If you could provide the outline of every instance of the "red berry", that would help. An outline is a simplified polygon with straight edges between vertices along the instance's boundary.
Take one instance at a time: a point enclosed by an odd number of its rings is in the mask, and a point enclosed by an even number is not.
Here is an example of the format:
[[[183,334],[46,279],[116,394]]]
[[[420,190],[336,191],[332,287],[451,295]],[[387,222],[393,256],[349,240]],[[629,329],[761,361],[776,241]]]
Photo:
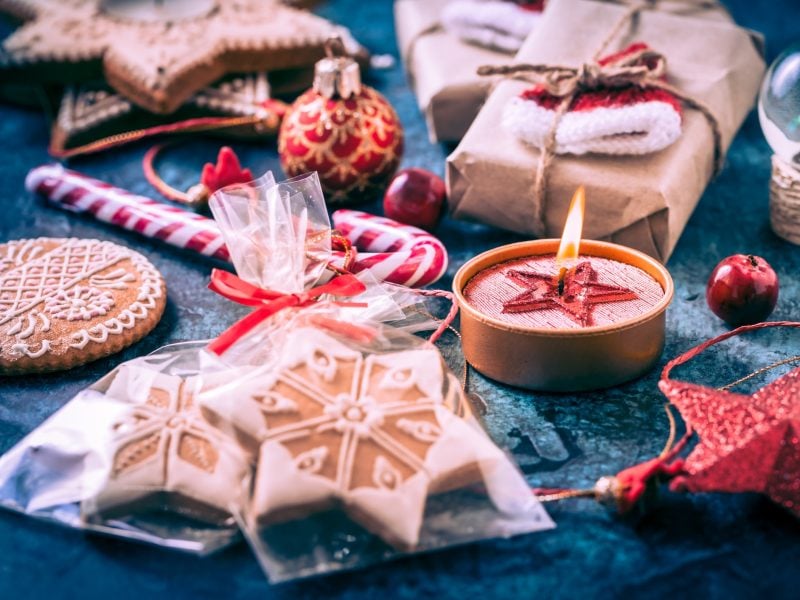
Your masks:
[[[435,228],[441,216],[446,194],[444,181],[435,174],[420,168],[409,168],[401,171],[393,178],[384,196],[384,212],[386,216],[397,221],[431,231]]]
[[[752,255],[737,254],[726,258],[718,264],[711,274],[707,284],[706,297],[709,306],[713,312],[731,326],[736,326],[763,321],[771,314],[777,302],[779,291],[779,282],[776,273],[763,258]]]

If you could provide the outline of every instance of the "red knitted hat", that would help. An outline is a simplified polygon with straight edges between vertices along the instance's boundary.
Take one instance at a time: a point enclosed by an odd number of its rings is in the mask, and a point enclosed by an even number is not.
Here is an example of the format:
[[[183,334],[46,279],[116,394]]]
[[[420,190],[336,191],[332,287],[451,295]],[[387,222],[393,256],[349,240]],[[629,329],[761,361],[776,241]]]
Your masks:
[[[588,91],[577,94],[559,123],[556,135],[556,153],[578,155],[592,152],[608,154],[644,154],[660,150],[672,144],[681,133],[681,106],[679,100],[669,92],[654,88],[641,88],[633,85],[622,89]],[[560,98],[550,95],[541,85],[526,90],[508,103],[503,116],[503,126],[524,142],[538,146],[542,144],[552,125]],[[604,57],[599,62],[602,66],[649,47],[643,43],[635,43],[618,53]],[[648,59],[641,57],[642,65]]]

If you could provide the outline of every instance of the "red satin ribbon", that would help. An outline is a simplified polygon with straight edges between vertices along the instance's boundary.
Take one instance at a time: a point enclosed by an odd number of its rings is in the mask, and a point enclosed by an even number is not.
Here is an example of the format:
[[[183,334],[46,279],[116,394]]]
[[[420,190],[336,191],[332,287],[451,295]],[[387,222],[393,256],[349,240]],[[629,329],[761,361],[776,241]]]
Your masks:
[[[247,282],[226,270],[213,269],[209,289],[237,303],[258,308],[254,311],[234,324],[208,345],[208,349],[216,354],[221,355],[243,336],[269,317],[286,308],[306,306],[315,302],[323,295],[327,294],[342,297],[352,297],[364,292],[367,288],[356,276],[348,274],[336,276],[327,283],[297,294],[286,294],[260,288]],[[365,306],[360,303],[339,303],[345,306]]]

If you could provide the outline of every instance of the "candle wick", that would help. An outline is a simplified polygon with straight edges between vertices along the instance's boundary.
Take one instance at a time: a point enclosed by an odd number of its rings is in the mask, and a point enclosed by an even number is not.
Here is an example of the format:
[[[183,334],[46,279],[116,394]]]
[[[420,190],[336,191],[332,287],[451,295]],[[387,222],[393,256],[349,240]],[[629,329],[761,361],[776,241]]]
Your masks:
[[[563,296],[565,284],[565,278],[567,271],[567,267],[561,267],[558,277],[558,295]]]

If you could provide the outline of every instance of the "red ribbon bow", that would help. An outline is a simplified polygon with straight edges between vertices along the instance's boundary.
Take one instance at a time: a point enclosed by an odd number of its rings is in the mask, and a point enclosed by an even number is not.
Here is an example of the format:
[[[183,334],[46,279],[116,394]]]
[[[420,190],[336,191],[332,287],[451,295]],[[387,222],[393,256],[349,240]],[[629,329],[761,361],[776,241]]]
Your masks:
[[[209,289],[237,303],[258,308],[254,311],[234,324],[208,345],[208,349],[216,354],[221,355],[243,336],[269,317],[286,308],[306,306],[315,302],[322,296],[326,294],[343,297],[352,297],[364,292],[367,288],[358,278],[350,274],[338,275],[327,283],[296,294],[287,294],[260,288],[247,282],[226,270],[213,269]],[[366,306],[362,303],[338,303],[343,306]]]

